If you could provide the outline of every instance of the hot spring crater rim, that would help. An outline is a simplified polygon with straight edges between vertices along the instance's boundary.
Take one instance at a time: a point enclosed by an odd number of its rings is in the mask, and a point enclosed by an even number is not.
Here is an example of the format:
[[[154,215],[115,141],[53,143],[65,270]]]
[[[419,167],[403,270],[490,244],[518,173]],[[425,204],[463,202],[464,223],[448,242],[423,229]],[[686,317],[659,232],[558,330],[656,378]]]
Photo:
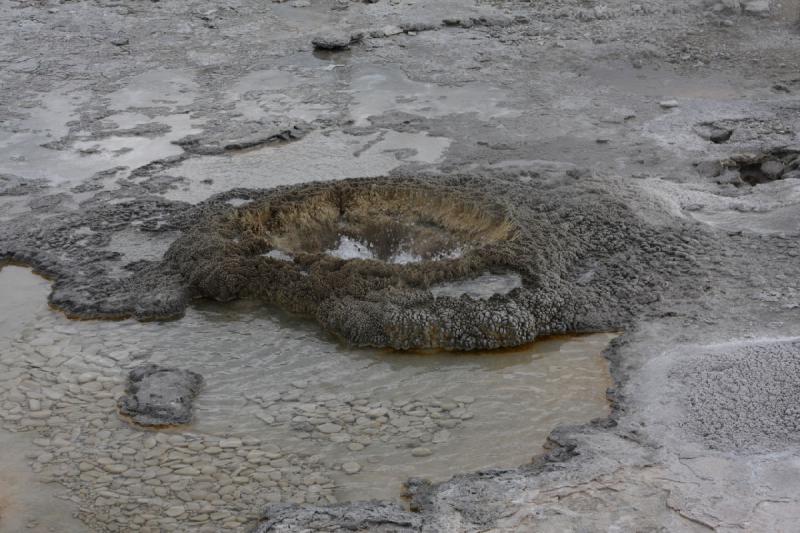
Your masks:
[[[458,176],[443,178],[370,178],[303,184],[266,190],[236,189],[220,194],[194,209],[193,221],[167,251],[160,268],[178,280],[188,296],[224,301],[256,299],[317,320],[322,327],[356,346],[412,349],[483,350],[519,346],[533,341],[539,335],[619,329],[666,286],[673,273],[697,269],[693,253],[711,244],[689,224],[676,223],[673,227],[652,224],[607,194],[576,184],[554,194],[515,183]],[[468,281],[489,274],[518,276],[522,285],[487,298],[435,296],[432,288],[444,283]],[[369,249],[364,258],[345,259],[330,252],[345,238]],[[400,253],[411,260],[396,261]]]

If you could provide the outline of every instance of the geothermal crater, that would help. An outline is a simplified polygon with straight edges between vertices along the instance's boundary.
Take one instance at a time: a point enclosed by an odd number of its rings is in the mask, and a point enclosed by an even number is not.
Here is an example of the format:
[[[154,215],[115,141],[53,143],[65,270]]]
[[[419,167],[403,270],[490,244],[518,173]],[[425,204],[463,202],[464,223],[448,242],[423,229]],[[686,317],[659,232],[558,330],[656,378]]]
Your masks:
[[[428,184],[378,180],[362,180],[250,193],[253,201],[235,208],[229,203],[174,244],[166,258],[201,296],[226,301],[241,298],[255,298],[316,319],[330,331],[357,345],[403,349],[440,348],[459,350],[487,349],[519,345],[533,340],[542,325],[525,299],[528,286],[536,287],[536,276],[520,248],[531,250],[510,211],[487,195]],[[496,294],[459,287],[487,277],[500,280]]]
[[[368,259],[397,264],[403,264],[461,258],[467,251],[486,244],[507,240],[512,237],[512,225],[501,216],[478,204],[463,201],[453,194],[429,194],[425,189],[382,186],[349,190],[333,188],[276,206],[264,203],[238,212],[238,225],[241,229],[264,239],[273,249],[267,255],[277,251],[286,257],[324,253],[340,259]]]
[[[193,295],[223,301],[252,298],[315,319],[326,329],[354,345],[406,349],[482,350],[518,346],[545,334],[609,330],[620,326],[638,303],[649,301],[670,269],[653,270],[645,265],[656,258],[670,258],[675,268],[684,269],[695,240],[652,225],[610,198],[584,199],[585,192],[576,187],[573,195],[526,196],[519,184],[498,185],[456,176],[445,180],[378,178],[307,184],[269,190],[239,189],[222,194],[200,207],[195,224],[165,253],[164,266],[178,276]],[[234,197],[250,201],[237,207],[229,202]]]

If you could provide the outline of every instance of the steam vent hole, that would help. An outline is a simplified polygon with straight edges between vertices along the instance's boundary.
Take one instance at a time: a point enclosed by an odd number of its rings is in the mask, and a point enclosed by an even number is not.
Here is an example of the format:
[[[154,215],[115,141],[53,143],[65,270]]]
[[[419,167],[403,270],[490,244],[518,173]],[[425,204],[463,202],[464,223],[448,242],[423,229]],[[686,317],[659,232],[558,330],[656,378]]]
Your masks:
[[[238,222],[243,230],[264,239],[272,249],[266,253],[267,257],[286,260],[305,254],[324,254],[341,259],[370,259],[397,265],[462,258],[469,251],[490,243],[507,240],[513,235],[513,227],[501,217],[487,212],[479,206],[462,201],[451,195],[433,195],[428,191],[409,189],[370,188],[357,192],[334,189],[303,198],[293,199],[278,207],[268,204],[238,212]]]

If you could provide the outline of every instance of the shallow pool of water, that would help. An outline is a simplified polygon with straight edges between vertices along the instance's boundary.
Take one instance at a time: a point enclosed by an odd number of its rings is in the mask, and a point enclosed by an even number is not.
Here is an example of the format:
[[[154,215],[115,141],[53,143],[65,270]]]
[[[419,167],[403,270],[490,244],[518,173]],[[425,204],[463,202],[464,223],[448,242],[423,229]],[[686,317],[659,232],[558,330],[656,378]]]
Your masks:
[[[406,162],[433,162],[442,158],[451,142],[448,138],[431,136],[427,133],[397,133],[382,135],[355,136],[340,132],[325,133],[313,131],[300,140],[228,155],[191,158],[176,166],[172,172],[176,175],[188,177],[191,181],[177,189],[170,190],[165,195],[168,199],[197,203],[213,195],[236,187],[253,188],[266,188],[297,183],[362,177],[366,175],[384,175]]]
[[[21,269],[0,270],[0,290],[4,296],[2,333],[59,355],[60,372],[69,367],[75,372],[98,371],[123,376],[130,367],[149,362],[191,369],[203,375],[208,383],[196,402],[195,423],[176,432],[223,437],[255,437],[268,444],[319,457],[330,467],[337,500],[399,497],[403,480],[416,475],[442,481],[457,473],[491,467],[508,467],[526,463],[541,450],[546,436],[556,425],[576,423],[607,415],[606,388],[611,385],[606,361],[600,354],[614,334],[547,338],[522,349],[487,353],[402,353],[385,350],[353,350],[320,332],[315,323],[291,317],[252,301],[229,304],[200,303],[179,321],[164,323],[70,321],[45,306],[41,292],[32,291],[25,280],[42,281]],[[120,422],[104,428],[113,433],[132,430]],[[33,306],[27,320],[16,309]]]
[[[71,503],[58,498],[59,486],[48,483],[28,466],[28,456],[32,453],[31,441],[38,435],[31,433],[15,433],[0,427],[0,532],[9,533],[27,530],[32,532],[61,531],[80,532],[88,530],[73,517],[74,509]],[[49,282],[32,274],[29,269],[16,266],[5,266],[0,265],[0,352],[6,352],[11,349],[9,343],[36,313],[46,311],[46,297],[49,291]],[[6,377],[0,375],[0,383]]]
[[[520,115],[518,111],[508,106],[509,97],[504,90],[484,83],[475,82],[458,86],[445,87],[431,83],[414,81],[407,77],[401,69],[367,64],[353,67],[351,89],[354,99],[350,112],[357,125],[368,125],[370,117],[379,116],[389,110],[394,110],[429,117],[433,117],[464,113],[474,113],[483,120],[499,117]]]

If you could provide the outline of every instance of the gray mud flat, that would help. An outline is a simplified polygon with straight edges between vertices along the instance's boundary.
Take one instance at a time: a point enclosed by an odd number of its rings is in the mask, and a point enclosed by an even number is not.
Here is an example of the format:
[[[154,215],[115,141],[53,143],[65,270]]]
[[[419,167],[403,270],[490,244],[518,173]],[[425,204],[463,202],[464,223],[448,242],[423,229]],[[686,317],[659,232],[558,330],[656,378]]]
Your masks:
[[[0,261],[25,265],[53,282],[48,285],[16,267],[4,267],[0,334],[0,414],[13,450],[31,450],[3,457],[26,486],[73,501],[49,508],[38,529],[62,516],[63,529],[102,531],[343,531],[355,529],[379,531],[793,531],[800,518],[800,415],[797,410],[800,252],[800,4],[795,0],[580,2],[343,1],[125,2],[98,0],[22,2],[0,2],[0,202]],[[440,261],[378,261],[325,256],[338,241],[309,249],[287,232],[243,231],[271,201],[366,184],[425,189],[427,202],[455,197],[475,200],[515,229]],[[120,420],[116,407],[129,371],[146,363],[189,369],[207,378],[191,426],[149,432]],[[471,354],[415,354],[353,349],[353,345],[471,349]],[[543,342],[521,353],[484,353],[488,347],[517,345],[548,333],[596,333]],[[21,499],[0,505],[0,529],[28,523]],[[522,286],[486,279],[478,291],[470,280],[518,274]],[[442,224],[431,233],[417,216],[414,235],[440,238]],[[349,237],[365,236],[368,224],[349,225]],[[431,249],[393,249],[420,258]]]

